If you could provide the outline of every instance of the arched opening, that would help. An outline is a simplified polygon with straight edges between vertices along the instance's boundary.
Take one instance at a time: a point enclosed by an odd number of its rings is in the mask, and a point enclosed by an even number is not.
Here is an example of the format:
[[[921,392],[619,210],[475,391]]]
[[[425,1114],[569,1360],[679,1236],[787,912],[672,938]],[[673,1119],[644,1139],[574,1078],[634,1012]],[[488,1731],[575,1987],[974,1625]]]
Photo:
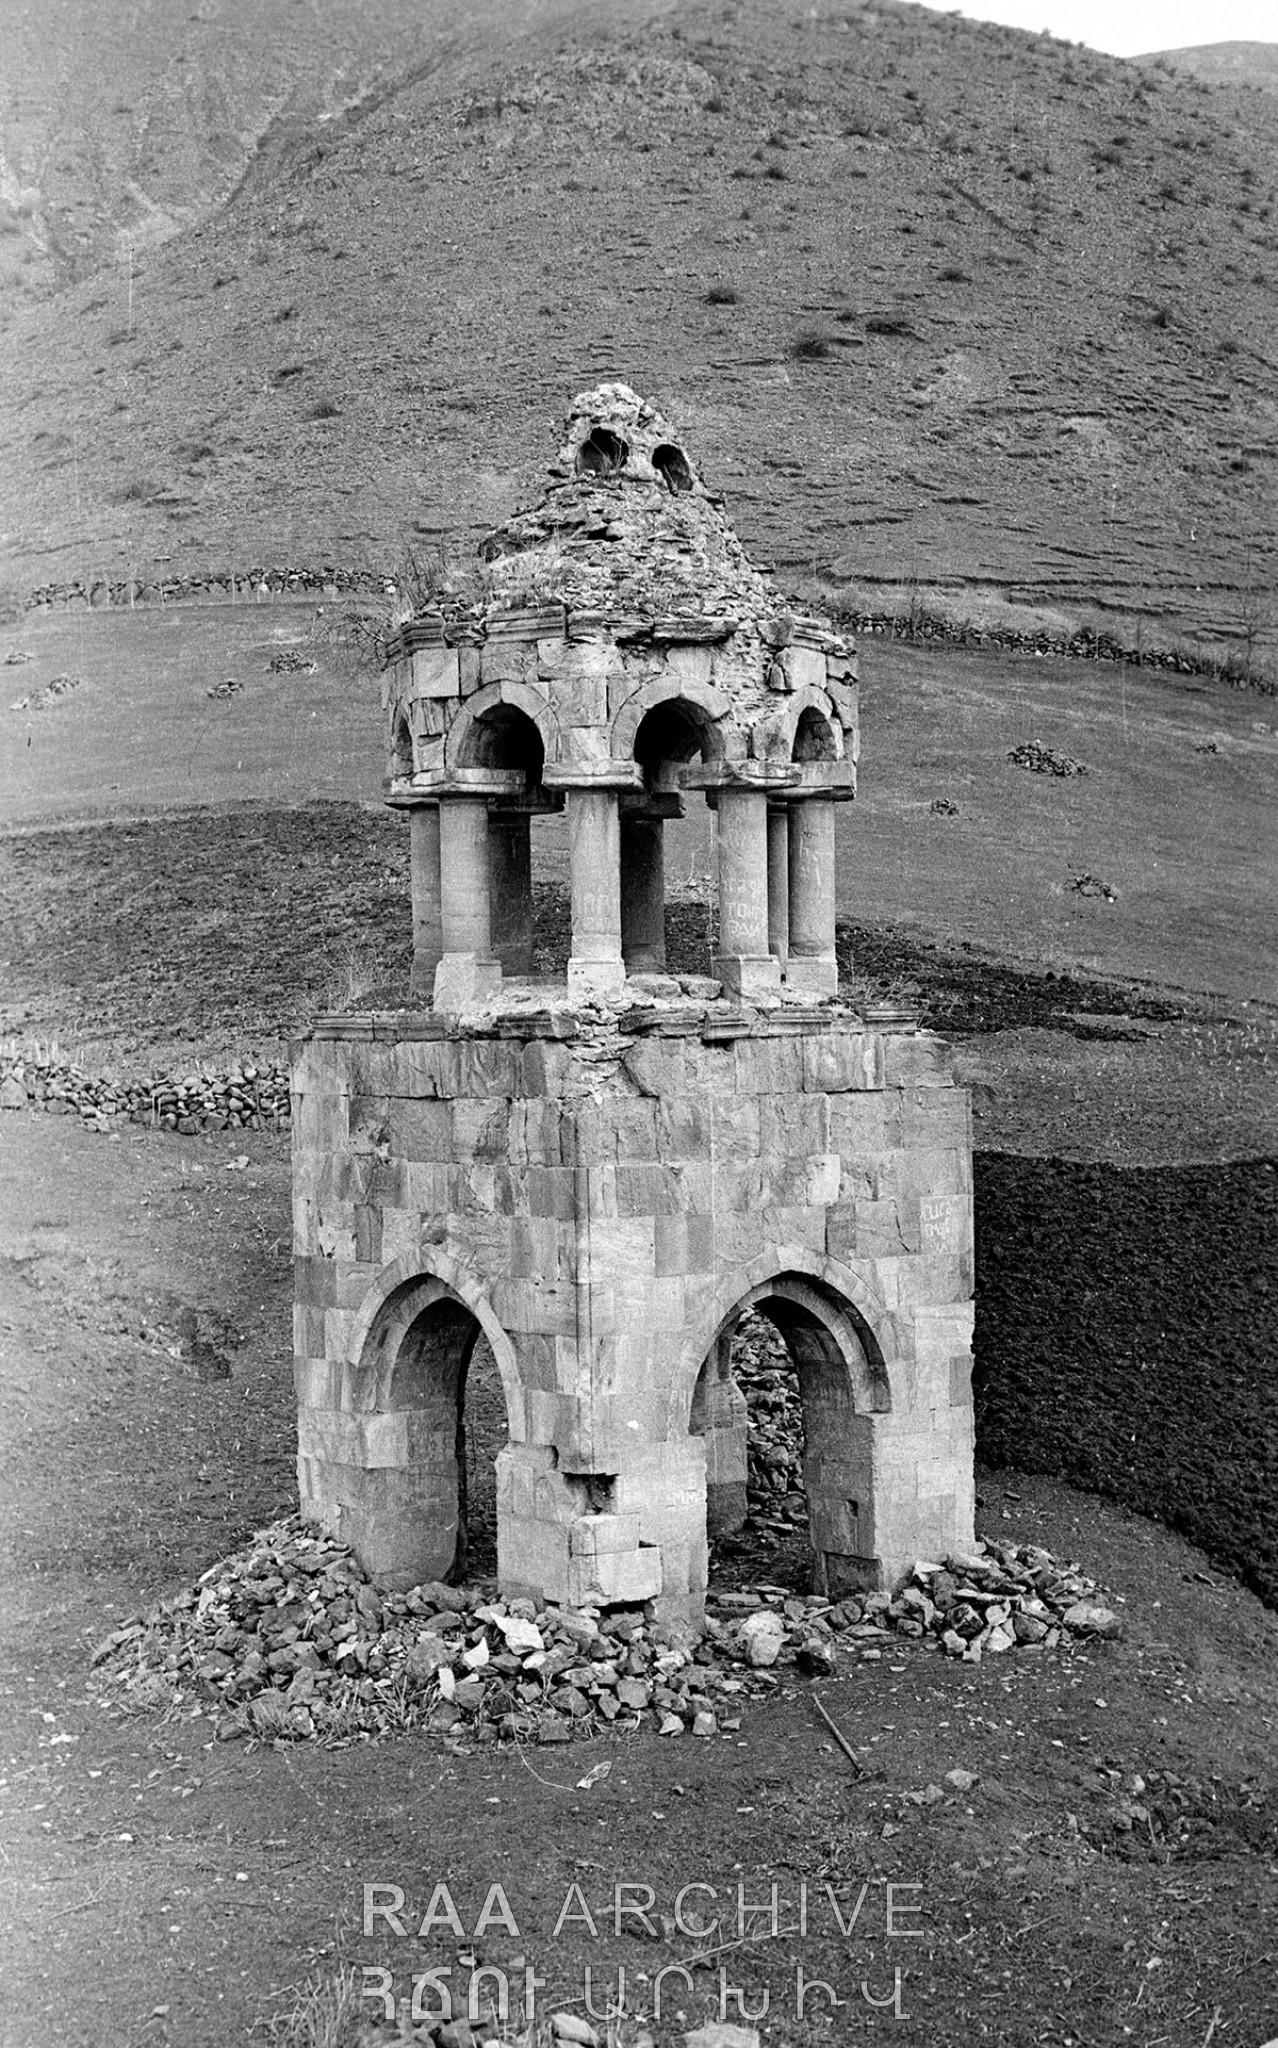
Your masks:
[[[751,1291],[727,1318],[702,1368],[693,1397],[689,1430],[705,1438],[707,1458],[707,1525],[711,1540],[711,1582],[725,1588],[762,1583],[838,1595],[875,1583],[873,1416],[890,1406],[886,1372],[875,1338],[850,1305],[801,1278],[782,1276]]]
[[[654,448],[652,455],[653,466],[672,493],[679,494],[691,492],[695,484],[691,468],[682,450],[674,444],[664,443]]]
[[[476,719],[463,750],[462,765],[522,772],[529,792],[540,787],[545,763],[545,749],[541,734],[532,718],[515,706],[499,703]]]
[[[407,718],[401,712],[393,719],[391,743],[392,762],[391,771],[394,778],[412,777],[414,770],[414,758],[412,734]]]
[[[629,443],[606,427],[596,426],[585,439],[577,452],[576,465],[578,474],[608,477],[615,475],[622,469],[629,455]]]
[[[623,960],[628,974],[664,972],[666,955],[665,822],[685,815],[680,776],[685,765],[706,753],[709,720],[701,708],[676,697],[655,704],[640,720],[634,736],[634,757],[643,774],[643,792],[623,798],[620,817],[620,863]]]
[[[642,718],[635,734],[634,757],[643,774],[645,789],[654,794],[677,794],[680,788],[680,771],[695,758],[705,758],[707,748],[706,735],[710,722],[705,712],[698,706],[682,698],[671,698],[656,704]]]
[[[493,1351],[472,1311],[438,1281],[417,1282],[393,1295],[375,1321],[362,1357],[376,1409],[365,1420],[365,1438],[370,1448],[360,1500],[350,1518],[352,1541],[367,1567],[381,1582],[402,1587],[425,1581],[491,1575],[496,1566],[496,1457],[509,1439],[505,1395]]]
[[[522,775],[523,792],[490,804],[488,816],[488,860],[491,946],[506,978],[531,976],[534,964],[534,923],[532,881],[531,820],[533,810],[548,805],[542,786],[546,746],[534,720],[518,707],[500,701],[476,718],[461,753],[461,765]]]
[[[829,720],[810,705],[802,712],[796,725],[792,756],[794,761],[830,761],[838,758],[838,744],[834,730]]]

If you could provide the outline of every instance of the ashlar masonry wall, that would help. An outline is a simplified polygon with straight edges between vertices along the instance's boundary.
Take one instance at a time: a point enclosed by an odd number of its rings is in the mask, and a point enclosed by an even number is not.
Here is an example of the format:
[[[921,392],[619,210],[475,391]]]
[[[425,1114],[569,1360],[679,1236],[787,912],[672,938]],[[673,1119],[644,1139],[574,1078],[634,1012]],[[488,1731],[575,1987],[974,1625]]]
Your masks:
[[[505,1394],[510,1441],[498,1456],[498,1567],[503,1590],[576,1605],[654,1599],[669,1618],[700,1619],[707,1572],[707,1528],[730,1527],[744,1515],[745,1407],[727,1372],[730,1334],[747,1307],[769,1314],[789,1344],[802,1388],[815,1583],[835,1591],[898,1579],[917,1558],[972,1543],[972,1213],[969,1108],[935,1039],[909,1030],[871,1030],[835,1007],[751,1013],[717,1006],[618,1013],[530,1010],[465,1019],[400,1014],[327,1020],[296,1049],[294,1079],[296,1342],[302,1509],[353,1544],[368,1569],[389,1586],[445,1576],[459,1567],[459,1438],[467,1363],[481,1330],[493,1348]]]

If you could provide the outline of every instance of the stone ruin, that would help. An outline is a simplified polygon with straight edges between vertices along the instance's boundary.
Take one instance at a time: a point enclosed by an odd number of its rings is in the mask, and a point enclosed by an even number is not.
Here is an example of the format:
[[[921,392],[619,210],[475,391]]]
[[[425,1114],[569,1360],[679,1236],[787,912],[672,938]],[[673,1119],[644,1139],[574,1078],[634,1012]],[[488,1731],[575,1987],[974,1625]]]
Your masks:
[[[414,947],[409,1008],[323,1019],[296,1050],[293,1077],[299,1474],[303,1513],[352,1545],[369,1574],[391,1588],[457,1575],[464,1565],[464,1388],[481,1334],[499,1368],[509,1439],[496,1457],[498,1579],[503,1593],[580,1607],[652,1601],[667,1622],[700,1622],[711,1536],[739,1527],[746,1513],[747,1409],[731,1373],[731,1336],[749,1309],[766,1314],[789,1347],[802,1397],[814,1588],[833,1594],[898,1583],[916,1562],[973,1545],[972,1192],[969,1106],[939,1043],[898,1010],[858,1015],[839,995],[835,940],[835,807],[855,797],[858,743],[855,651],[824,621],[795,615],[749,559],[683,447],[651,405],[616,383],[578,397],[542,500],[487,538],[477,585],[404,622],[389,647],[384,690],[390,753],[386,802],[409,813]],[[663,830],[699,792],[716,815],[717,893],[713,978],[666,976]],[[572,943],[565,984],[534,980],[531,818],[566,811]]]

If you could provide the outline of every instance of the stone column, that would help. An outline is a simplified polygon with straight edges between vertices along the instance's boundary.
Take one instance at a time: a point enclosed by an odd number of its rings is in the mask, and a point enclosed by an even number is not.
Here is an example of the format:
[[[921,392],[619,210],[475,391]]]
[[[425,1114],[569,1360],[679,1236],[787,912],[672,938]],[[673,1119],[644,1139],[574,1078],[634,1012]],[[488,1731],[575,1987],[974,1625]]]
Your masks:
[[[493,811],[489,813],[489,835],[488,839],[492,946],[505,976],[530,976],[533,971],[533,912],[530,825],[530,814],[526,811]]]
[[[433,993],[435,971],[443,952],[440,890],[440,826],[438,805],[413,805],[409,812],[410,836],[410,872],[413,936],[413,957],[410,978],[410,995],[429,1000]]]
[[[454,1010],[493,994],[500,984],[501,968],[491,949],[487,797],[470,795],[441,796],[439,808],[442,954],[435,974],[434,999],[436,1009]]]
[[[569,995],[588,997],[613,991],[624,983],[625,973],[621,949],[620,852],[618,794],[615,788],[575,788],[567,790],[571,891],[571,950],[568,966]]]
[[[664,823],[661,818],[622,812],[620,824],[621,946],[627,974],[660,973],[665,969]]]
[[[790,811],[789,838],[789,950],[786,975],[788,985],[817,993],[832,994],[837,991],[838,974],[835,947],[835,859],[834,802],[823,795],[792,804]]]
[[[769,951],[785,966],[789,949],[789,820],[787,807],[779,804],[770,804],[767,813],[767,878]]]
[[[769,953],[768,919],[767,797],[763,791],[723,788],[718,793],[718,886],[719,952],[713,969],[729,994],[748,995],[779,987],[781,963]]]

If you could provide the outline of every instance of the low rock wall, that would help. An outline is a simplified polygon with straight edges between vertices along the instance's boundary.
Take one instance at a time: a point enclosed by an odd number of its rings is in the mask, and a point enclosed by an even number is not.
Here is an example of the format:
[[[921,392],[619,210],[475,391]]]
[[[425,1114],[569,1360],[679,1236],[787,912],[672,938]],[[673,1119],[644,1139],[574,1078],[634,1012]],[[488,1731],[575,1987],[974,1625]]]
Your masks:
[[[288,1130],[292,1117],[288,1066],[245,1061],[217,1075],[202,1069],[181,1075],[167,1073],[109,1078],[87,1074],[71,1062],[17,1054],[0,1057],[0,1109],[30,1108],[56,1114],[77,1116],[87,1127],[110,1130],[125,1122],[163,1129],[184,1136],[225,1129]]]

